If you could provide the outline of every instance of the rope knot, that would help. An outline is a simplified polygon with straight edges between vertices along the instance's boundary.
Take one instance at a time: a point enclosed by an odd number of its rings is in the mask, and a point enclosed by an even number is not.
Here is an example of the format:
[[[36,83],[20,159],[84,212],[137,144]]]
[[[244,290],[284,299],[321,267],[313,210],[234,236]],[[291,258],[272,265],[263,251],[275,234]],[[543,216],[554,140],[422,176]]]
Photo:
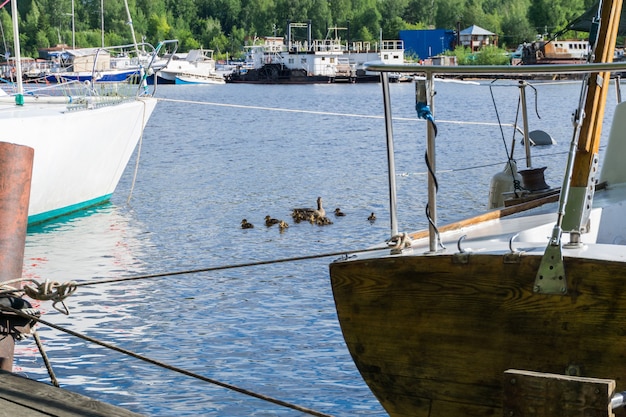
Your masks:
[[[60,282],[46,280],[44,283],[34,283],[38,285],[35,287],[29,285],[25,285],[23,289],[26,295],[27,295],[33,299],[45,301],[53,301],[52,306],[58,311],[69,316],[69,311],[63,300],[75,292],[77,288],[77,283],[74,281],[70,281],[63,283],[58,283]],[[62,308],[57,307],[58,302],[62,304]]]
[[[418,118],[427,120],[434,121],[434,117],[433,116],[429,106],[425,103],[419,101],[416,105],[416,109],[418,117]]]
[[[412,239],[410,237],[408,233],[401,233],[392,237],[388,242],[391,247],[391,254],[398,254],[402,253],[403,249],[411,247],[412,243]]]

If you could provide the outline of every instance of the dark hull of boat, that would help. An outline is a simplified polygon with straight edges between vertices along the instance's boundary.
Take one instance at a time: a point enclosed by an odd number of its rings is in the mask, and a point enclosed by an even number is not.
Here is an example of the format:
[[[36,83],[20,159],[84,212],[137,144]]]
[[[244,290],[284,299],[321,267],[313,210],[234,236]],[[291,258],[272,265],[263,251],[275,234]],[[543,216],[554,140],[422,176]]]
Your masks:
[[[626,339],[626,292],[623,280],[626,275],[626,263],[565,258],[565,267],[569,288],[569,295],[540,295],[532,291],[541,258],[537,256],[522,256],[510,259],[495,255],[470,255],[466,259],[451,255],[407,256],[373,259],[338,261],[330,265],[331,280],[338,316],[347,346],[362,376],[391,417],[502,416],[503,373],[512,369],[617,380],[617,392],[626,390],[626,365],[623,346]],[[625,416],[621,408],[615,415]]]
[[[380,75],[361,74],[359,73],[353,76],[339,76],[309,75],[306,71],[297,69],[290,69],[278,64],[266,64],[259,68],[251,69],[246,71],[240,70],[235,70],[225,78],[227,83],[277,84],[311,84],[334,83],[353,83],[376,82],[380,81]]]

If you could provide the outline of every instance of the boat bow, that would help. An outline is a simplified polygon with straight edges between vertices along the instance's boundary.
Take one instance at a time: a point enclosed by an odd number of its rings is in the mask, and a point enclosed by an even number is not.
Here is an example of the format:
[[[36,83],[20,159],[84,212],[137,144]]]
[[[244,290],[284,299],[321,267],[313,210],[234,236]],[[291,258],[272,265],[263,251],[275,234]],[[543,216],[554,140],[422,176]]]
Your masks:
[[[625,173],[619,158],[626,150],[626,103],[617,105],[601,177],[607,184],[595,193],[599,168],[598,146],[610,72],[626,70],[625,63],[610,63],[622,1],[604,1],[595,64],[507,67],[435,67],[371,64],[368,69],[381,72],[387,129],[390,186],[391,238],[373,250],[330,263],[330,276],[338,317],[347,346],[363,378],[391,416],[494,416],[502,413],[503,375],[508,369],[616,380],[617,391],[626,390],[622,346],[624,340],[621,329],[626,319],[626,292],[623,280],[626,275],[626,222],[623,215],[626,200]],[[540,199],[493,210],[475,217],[447,225],[437,224],[436,181],[431,180],[428,197],[429,230],[407,234],[398,231],[394,184],[393,138],[387,86],[389,72],[409,72],[425,75],[423,90],[417,90],[416,103],[426,105],[434,119],[433,88],[434,74],[503,74],[589,73],[581,95],[580,123],[573,135],[571,155],[560,194],[544,195]],[[437,174],[434,156],[436,129],[429,122],[427,159],[430,158],[429,175]],[[604,404],[606,414],[626,415],[622,409],[611,410],[611,404]],[[568,409],[568,403],[550,404],[556,410]],[[567,244],[560,243],[562,234],[570,238]]]

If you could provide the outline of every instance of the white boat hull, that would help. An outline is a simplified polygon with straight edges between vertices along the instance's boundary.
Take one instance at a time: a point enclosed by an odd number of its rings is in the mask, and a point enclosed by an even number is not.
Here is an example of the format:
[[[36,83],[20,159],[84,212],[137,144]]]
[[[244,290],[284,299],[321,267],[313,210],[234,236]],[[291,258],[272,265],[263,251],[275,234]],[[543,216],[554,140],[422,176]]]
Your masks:
[[[207,76],[203,75],[189,74],[180,74],[175,77],[175,84],[225,84],[225,80],[223,76],[215,75]]]
[[[34,148],[34,156],[29,209],[29,224],[40,222],[107,201],[114,191],[141,136],[144,128],[155,107],[157,99],[146,97],[112,105],[85,110],[68,111],[64,104],[28,103],[23,106],[0,104],[0,118],[5,133],[1,140]]]

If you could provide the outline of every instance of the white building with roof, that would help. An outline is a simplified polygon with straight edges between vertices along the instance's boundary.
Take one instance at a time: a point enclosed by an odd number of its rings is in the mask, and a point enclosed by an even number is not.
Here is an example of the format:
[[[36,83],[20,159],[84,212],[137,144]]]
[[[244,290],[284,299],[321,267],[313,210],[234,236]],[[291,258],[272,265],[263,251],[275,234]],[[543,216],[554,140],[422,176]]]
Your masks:
[[[473,25],[459,32],[459,38],[461,45],[470,48],[472,52],[478,51],[485,46],[497,46],[498,36],[494,33],[475,25]]]

